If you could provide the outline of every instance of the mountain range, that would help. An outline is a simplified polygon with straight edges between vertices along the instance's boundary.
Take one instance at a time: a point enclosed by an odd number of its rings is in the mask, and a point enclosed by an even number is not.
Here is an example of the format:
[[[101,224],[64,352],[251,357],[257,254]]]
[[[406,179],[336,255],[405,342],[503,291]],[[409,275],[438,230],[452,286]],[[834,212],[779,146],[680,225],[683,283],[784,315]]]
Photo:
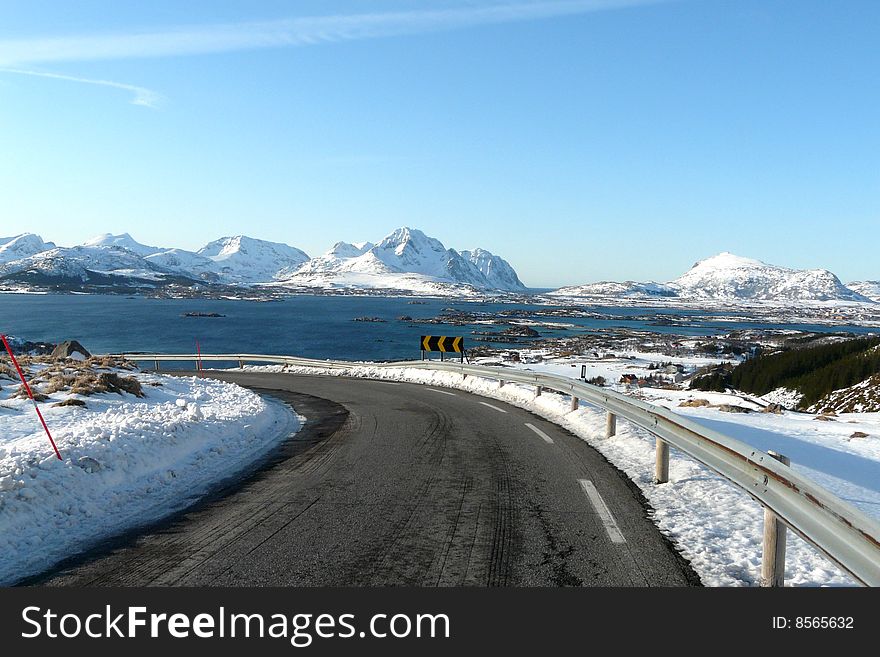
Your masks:
[[[417,229],[401,227],[376,242],[338,242],[326,252],[313,258],[293,246],[240,235],[220,238],[195,251],[140,244],[128,234],[102,234],[74,247],[60,247],[31,233],[0,239],[0,286],[30,289],[129,293],[163,289],[177,293],[260,288],[284,292],[309,291],[326,292],[377,291],[448,296],[529,292],[509,263],[484,249],[455,251]],[[725,252],[697,262],[688,271],[670,282],[609,281],[564,287],[549,293],[551,297],[608,303],[615,300],[685,302],[765,302],[787,304],[809,301],[880,303],[880,281],[860,281],[844,285],[832,272],[822,269],[805,270],[789,269]]]
[[[606,299],[610,297],[638,300],[666,298],[685,301],[758,302],[794,303],[804,301],[880,302],[880,282],[861,282],[844,285],[832,272],[823,269],[799,270],[772,265],[756,260],[724,252],[699,261],[684,274],[667,283],[645,282],[602,282],[561,288],[549,294],[561,297]]]
[[[168,287],[255,286],[289,289],[382,289],[421,293],[448,294],[483,292],[521,292],[527,290],[511,266],[502,258],[482,249],[457,252],[418,230],[404,227],[396,230],[376,243],[366,242],[355,244],[339,242],[321,256],[311,258],[301,250],[285,244],[261,240],[241,235],[214,240],[195,252],[140,244],[128,234],[103,234],[74,247],[59,247],[33,234],[0,239],[0,283],[64,290],[110,291],[134,291]]]

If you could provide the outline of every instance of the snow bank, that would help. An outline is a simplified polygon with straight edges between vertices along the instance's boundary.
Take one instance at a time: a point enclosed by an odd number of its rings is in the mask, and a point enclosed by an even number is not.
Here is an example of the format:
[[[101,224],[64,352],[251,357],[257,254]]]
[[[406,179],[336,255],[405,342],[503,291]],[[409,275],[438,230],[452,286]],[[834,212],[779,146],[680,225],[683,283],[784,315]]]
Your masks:
[[[236,385],[205,379],[136,374],[147,396],[141,400],[130,395],[104,394],[85,397],[61,393],[51,394],[51,401],[80,398],[88,407],[40,405],[42,411],[65,460],[56,459],[28,400],[11,397],[18,387],[4,379],[0,393],[0,584],[9,584],[27,576],[37,574],[111,536],[154,521],[192,503],[219,482],[243,470],[300,426],[299,419],[283,404],[269,400]]]
[[[760,584],[760,568],[763,522],[763,509],[746,494],[710,470],[675,450],[670,454],[670,482],[655,486],[653,479],[655,439],[650,433],[625,421],[618,421],[618,435],[610,439],[604,438],[605,412],[583,405],[577,411],[570,411],[569,397],[547,392],[537,397],[534,387],[509,383],[499,388],[498,381],[454,373],[408,368],[380,368],[365,364],[342,369],[299,368],[288,366],[250,366],[245,369],[404,381],[459,389],[504,401],[532,412],[565,428],[583,439],[599,451],[637,484],[653,508],[652,520],[692,564],[707,586],[756,586]],[[856,582],[795,535],[789,531],[786,567],[786,583],[795,586],[851,586]]]
[[[760,397],[765,401],[777,404],[787,409],[793,410],[797,408],[803,396],[799,391],[783,387],[779,387]]]

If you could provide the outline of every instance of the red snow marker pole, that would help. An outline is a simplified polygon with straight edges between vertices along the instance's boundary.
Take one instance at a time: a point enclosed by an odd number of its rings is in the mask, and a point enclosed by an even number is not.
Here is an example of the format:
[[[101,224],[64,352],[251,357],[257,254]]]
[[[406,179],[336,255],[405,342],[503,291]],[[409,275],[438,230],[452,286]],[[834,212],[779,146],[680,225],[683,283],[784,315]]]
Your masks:
[[[197,340],[196,339],[197,357],[197,371],[201,372],[202,370],[201,354],[200,349],[199,341]]]
[[[46,433],[56,455],[59,460],[63,459],[52,437],[49,429],[43,417],[32,392],[18,363],[7,340],[5,335],[0,334],[0,339],[9,355],[27,393],[33,404],[39,419]]]

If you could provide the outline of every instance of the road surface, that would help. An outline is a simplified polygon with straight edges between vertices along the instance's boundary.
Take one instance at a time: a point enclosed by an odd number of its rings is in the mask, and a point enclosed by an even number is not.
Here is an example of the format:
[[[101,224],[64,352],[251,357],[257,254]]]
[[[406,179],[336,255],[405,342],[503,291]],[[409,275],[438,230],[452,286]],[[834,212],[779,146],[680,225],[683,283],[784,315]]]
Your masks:
[[[654,526],[635,486],[586,443],[555,425],[505,403],[459,391],[402,383],[282,374],[229,372],[209,374],[279,397],[309,419],[301,431],[282,445],[272,460],[212,498],[162,524],[104,546],[40,580],[39,584],[85,586],[309,586],[313,585],[516,586],[661,586],[698,584],[697,576]]]

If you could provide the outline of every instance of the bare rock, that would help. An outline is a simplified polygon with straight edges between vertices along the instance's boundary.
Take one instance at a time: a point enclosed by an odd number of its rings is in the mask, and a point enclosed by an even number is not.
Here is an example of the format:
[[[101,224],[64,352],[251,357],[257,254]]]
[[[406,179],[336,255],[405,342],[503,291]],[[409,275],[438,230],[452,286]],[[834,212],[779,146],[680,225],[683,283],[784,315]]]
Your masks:
[[[686,400],[679,404],[680,407],[707,407],[711,406],[710,402],[705,399],[698,398],[694,399]]]
[[[71,358],[77,360],[86,360],[92,356],[76,339],[59,343],[52,352],[51,357],[55,359],[62,359]]]
[[[730,404],[721,404],[716,407],[719,411],[733,413],[750,413],[753,411],[746,407]]]

